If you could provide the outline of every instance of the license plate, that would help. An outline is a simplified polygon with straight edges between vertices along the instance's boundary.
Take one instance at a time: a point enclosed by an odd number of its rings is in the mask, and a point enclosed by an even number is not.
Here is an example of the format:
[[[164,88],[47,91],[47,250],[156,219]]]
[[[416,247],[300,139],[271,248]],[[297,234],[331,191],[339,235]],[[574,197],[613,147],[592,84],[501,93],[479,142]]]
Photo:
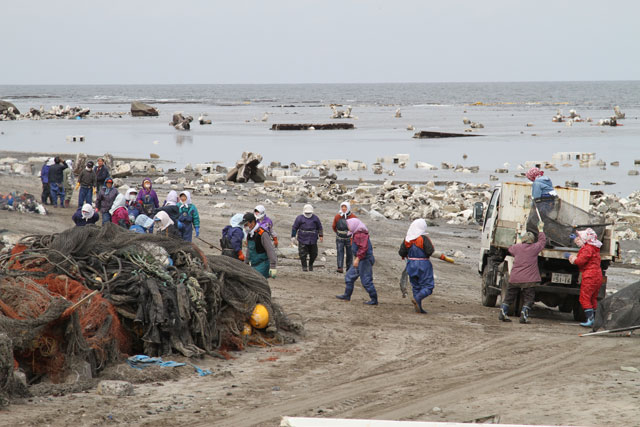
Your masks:
[[[551,282],[561,284],[566,284],[568,285],[572,283],[572,275],[570,274],[552,273]]]

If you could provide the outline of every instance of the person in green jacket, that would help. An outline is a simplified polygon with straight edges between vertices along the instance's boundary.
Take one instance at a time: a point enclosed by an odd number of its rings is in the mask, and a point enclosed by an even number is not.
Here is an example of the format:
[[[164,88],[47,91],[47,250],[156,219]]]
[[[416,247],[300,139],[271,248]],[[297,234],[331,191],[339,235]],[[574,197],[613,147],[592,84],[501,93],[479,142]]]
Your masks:
[[[245,259],[245,263],[249,264],[266,278],[276,278],[277,257],[271,235],[257,223],[255,215],[248,211],[243,217],[243,221],[247,237],[248,249],[248,255]]]
[[[180,193],[178,206],[179,212],[178,223],[179,221],[178,227],[182,239],[191,243],[192,239],[193,230],[194,228],[196,237],[199,237],[200,220],[198,211],[195,205],[192,204],[190,192],[185,190]]]
[[[66,160],[67,168],[63,170],[63,185],[65,192],[65,197],[64,204],[65,208],[70,207],[70,202],[73,194],[75,183],[75,179],[74,175],[72,171],[73,167],[73,160]]]

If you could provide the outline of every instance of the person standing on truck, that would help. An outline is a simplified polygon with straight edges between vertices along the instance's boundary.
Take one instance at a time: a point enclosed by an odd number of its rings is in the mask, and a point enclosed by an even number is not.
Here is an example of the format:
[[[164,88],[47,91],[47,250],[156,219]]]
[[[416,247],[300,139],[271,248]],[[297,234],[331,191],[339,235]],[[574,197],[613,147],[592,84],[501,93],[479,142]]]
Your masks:
[[[427,313],[422,306],[422,301],[427,297],[432,294],[435,284],[432,264],[429,258],[433,254],[434,250],[433,244],[427,235],[427,222],[423,219],[416,219],[411,224],[398,252],[402,259],[407,259],[406,268],[412,287],[413,295],[412,302],[417,313]]]
[[[568,256],[569,262],[577,266],[582,274],[582,279],[580,289],[579,301],[585,313],[586,321],[579,324],[584,327],[593,327],[597,302],[597,298],[603,279],[601,264],[600,249],[602,242],[597,239],[597,236],[593,229],[588,228],[582,231],[578,231],[574,241],[580,249],[577,255],[575,254]]]
[[[504,322],[511,322],[508,316],[509,306],[514,303],[520,290],[523,294],[523,306],[520,315],[520,323],[529,323],[529,313],[535,301],[535,287],[541,284],[541,278],[538,266],[538,255],[544,249],[546,242],[546,237],[544,231],[544,222],[538,222],[538,240],[536,243],[534,233],[528,232],[518,238],[522,241],[508,248],[509,253],[514,257],[513,265],[509,277],[509,282],[505,298],[502,302],[498,319]]]
[[[532,183],[532,197],[533,201],[541,212],[547,213],[553,208],[555,199],[557,197],[557,193],[554,189],[552,182],[549,178],[545,176],[543,171],[536,167],[533,167],[526,172],[526,176]]]

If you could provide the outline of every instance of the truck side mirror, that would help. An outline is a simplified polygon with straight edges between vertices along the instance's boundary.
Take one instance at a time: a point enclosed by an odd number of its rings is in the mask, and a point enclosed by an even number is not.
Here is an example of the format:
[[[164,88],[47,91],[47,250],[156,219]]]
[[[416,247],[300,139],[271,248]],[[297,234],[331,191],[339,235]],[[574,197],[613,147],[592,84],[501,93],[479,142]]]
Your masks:
[[[476,202],[474,205],[473,213],[476,223],[480,225],[483,225],[484,221],[483,215],[484,209],[484,204],[481,202]]]

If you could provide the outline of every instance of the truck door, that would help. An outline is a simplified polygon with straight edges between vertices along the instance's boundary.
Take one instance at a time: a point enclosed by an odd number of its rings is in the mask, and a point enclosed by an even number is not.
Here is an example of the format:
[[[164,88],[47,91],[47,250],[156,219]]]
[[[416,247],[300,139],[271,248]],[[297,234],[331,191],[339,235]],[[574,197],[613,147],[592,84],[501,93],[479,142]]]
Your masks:
[[[500,193],[500,187],[497,187],[493,192],[484,217],[484,221],[482,233],[480,253],[479,266],[478,272],[482,272],[484,265],[484,258],[486,254],[490,249],[493,232],[497,216],[498,204]]]

